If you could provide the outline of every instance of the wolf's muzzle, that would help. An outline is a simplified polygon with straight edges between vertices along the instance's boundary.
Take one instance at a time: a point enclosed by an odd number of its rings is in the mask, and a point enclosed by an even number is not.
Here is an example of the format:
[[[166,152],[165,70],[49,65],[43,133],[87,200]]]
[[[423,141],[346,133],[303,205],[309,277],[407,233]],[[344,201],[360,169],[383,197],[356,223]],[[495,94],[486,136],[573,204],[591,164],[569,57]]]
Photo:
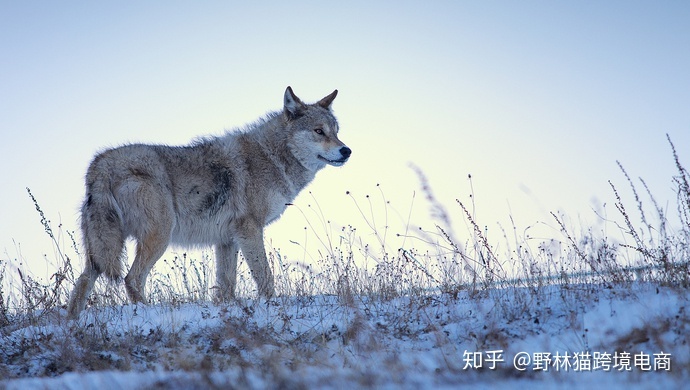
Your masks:
[[[349,147],[345,146],[344,146],[339,149],[341,155],[340,159],[333,160],[329,159],[326,158],[321,155],[318,155],[318,158],[328,163],[329,164],[336,166],[340,166],[344,164],[349,158],[352,152],[352,151]]]
[[[345,146],[343,146],[340,150],[340,152],[342,156],[342,160],[347,160],[350,156],[352,152],[352,151],[349,147]]]

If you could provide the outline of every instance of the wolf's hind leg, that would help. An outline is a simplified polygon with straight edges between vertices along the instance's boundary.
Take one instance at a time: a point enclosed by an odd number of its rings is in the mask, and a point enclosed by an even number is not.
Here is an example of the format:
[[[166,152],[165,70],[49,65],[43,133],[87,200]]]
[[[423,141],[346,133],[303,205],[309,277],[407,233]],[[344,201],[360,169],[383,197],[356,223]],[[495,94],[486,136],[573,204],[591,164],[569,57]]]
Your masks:
[[[130,270],[125,278],[125,285],[128,296],[132,303],[140,302],[146,303],[145,293],[144,289],[147,277],[153,267],[157,261],[164,253],[170,241],[170,231],[155,231],[141,239],[137,240],[135,259]]]
[[[79,313],[84,310],[88,297],[91,292],[98,277],[101,273],[89,262],[86,267],[86,268],[76,282],[75,287],[71,294],[68,309],[68,318],[72,319],[76,319],[79,317]]]

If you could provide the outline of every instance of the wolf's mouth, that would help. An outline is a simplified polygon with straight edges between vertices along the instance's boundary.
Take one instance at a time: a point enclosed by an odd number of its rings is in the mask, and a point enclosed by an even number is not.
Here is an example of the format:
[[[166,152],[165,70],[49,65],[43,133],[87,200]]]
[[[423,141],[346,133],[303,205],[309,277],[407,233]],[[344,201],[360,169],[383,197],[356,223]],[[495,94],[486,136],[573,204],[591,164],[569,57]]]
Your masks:
[[[331,160],[324,157],[320,155],[318,155],[318,158],[323,161],[324,161],[329,164],[335,166],[340,166],[344,164],[348,159],[348,157],[337,160]]]

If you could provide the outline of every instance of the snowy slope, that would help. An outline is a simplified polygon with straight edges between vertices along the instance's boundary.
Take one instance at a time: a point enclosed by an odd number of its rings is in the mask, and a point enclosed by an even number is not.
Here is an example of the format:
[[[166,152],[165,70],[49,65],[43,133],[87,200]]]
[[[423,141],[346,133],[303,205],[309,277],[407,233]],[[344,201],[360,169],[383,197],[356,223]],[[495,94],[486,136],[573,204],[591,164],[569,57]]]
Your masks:
[[[283,296],[269,302],[244,300],[228,306],[197,304],[90,308],[76,324],[57,317],[34,326],[17,326],[1,335],[0,373],[11,379],[1,382],[6,389],[59,388],[70,389],[207,388],[236,386],[242,388],[455,388],[459,384],[469,384],[476,388],[578,388],[590,386],[617,388],[682,388],[690,378],[690,315],[688,311],[689,291],[638,284],[625,289],[606,289],[591,285],[583,286],[497,289],[473,294],[414,296],[385,301],[379,298],[320,296],[288,298]]]

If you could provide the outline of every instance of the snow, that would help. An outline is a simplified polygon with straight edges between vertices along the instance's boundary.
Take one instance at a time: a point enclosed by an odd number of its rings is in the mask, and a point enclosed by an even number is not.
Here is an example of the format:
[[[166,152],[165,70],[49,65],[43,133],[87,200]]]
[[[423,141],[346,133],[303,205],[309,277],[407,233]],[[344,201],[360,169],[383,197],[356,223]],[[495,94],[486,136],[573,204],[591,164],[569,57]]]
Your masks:
[[[47,318],[34,326],[19,326],[0,335],[0,373],[10,378],[0,383],[5,389],[59,389],[210,388],[218,387],[261,388],[455,388],[462,383],[480,389],[607,387],[611,389],[630,388],[682,388],[690,378],[690,316],[688,312],[689,291],[640,283],[611,289],[593,285],[550,286],[534,289],[513,287],[458,295],[421,294],[389,300],[361,297],[346,300],[335,296],[278,297],[270,301],[243,299],[229,305],[206,303],[166,304],[89,308],[78,322],[64,320],[62,316]],[[630,371],[619,371],[621,359],[630,353]],[[516,357],[530,360],[518,368]]]

